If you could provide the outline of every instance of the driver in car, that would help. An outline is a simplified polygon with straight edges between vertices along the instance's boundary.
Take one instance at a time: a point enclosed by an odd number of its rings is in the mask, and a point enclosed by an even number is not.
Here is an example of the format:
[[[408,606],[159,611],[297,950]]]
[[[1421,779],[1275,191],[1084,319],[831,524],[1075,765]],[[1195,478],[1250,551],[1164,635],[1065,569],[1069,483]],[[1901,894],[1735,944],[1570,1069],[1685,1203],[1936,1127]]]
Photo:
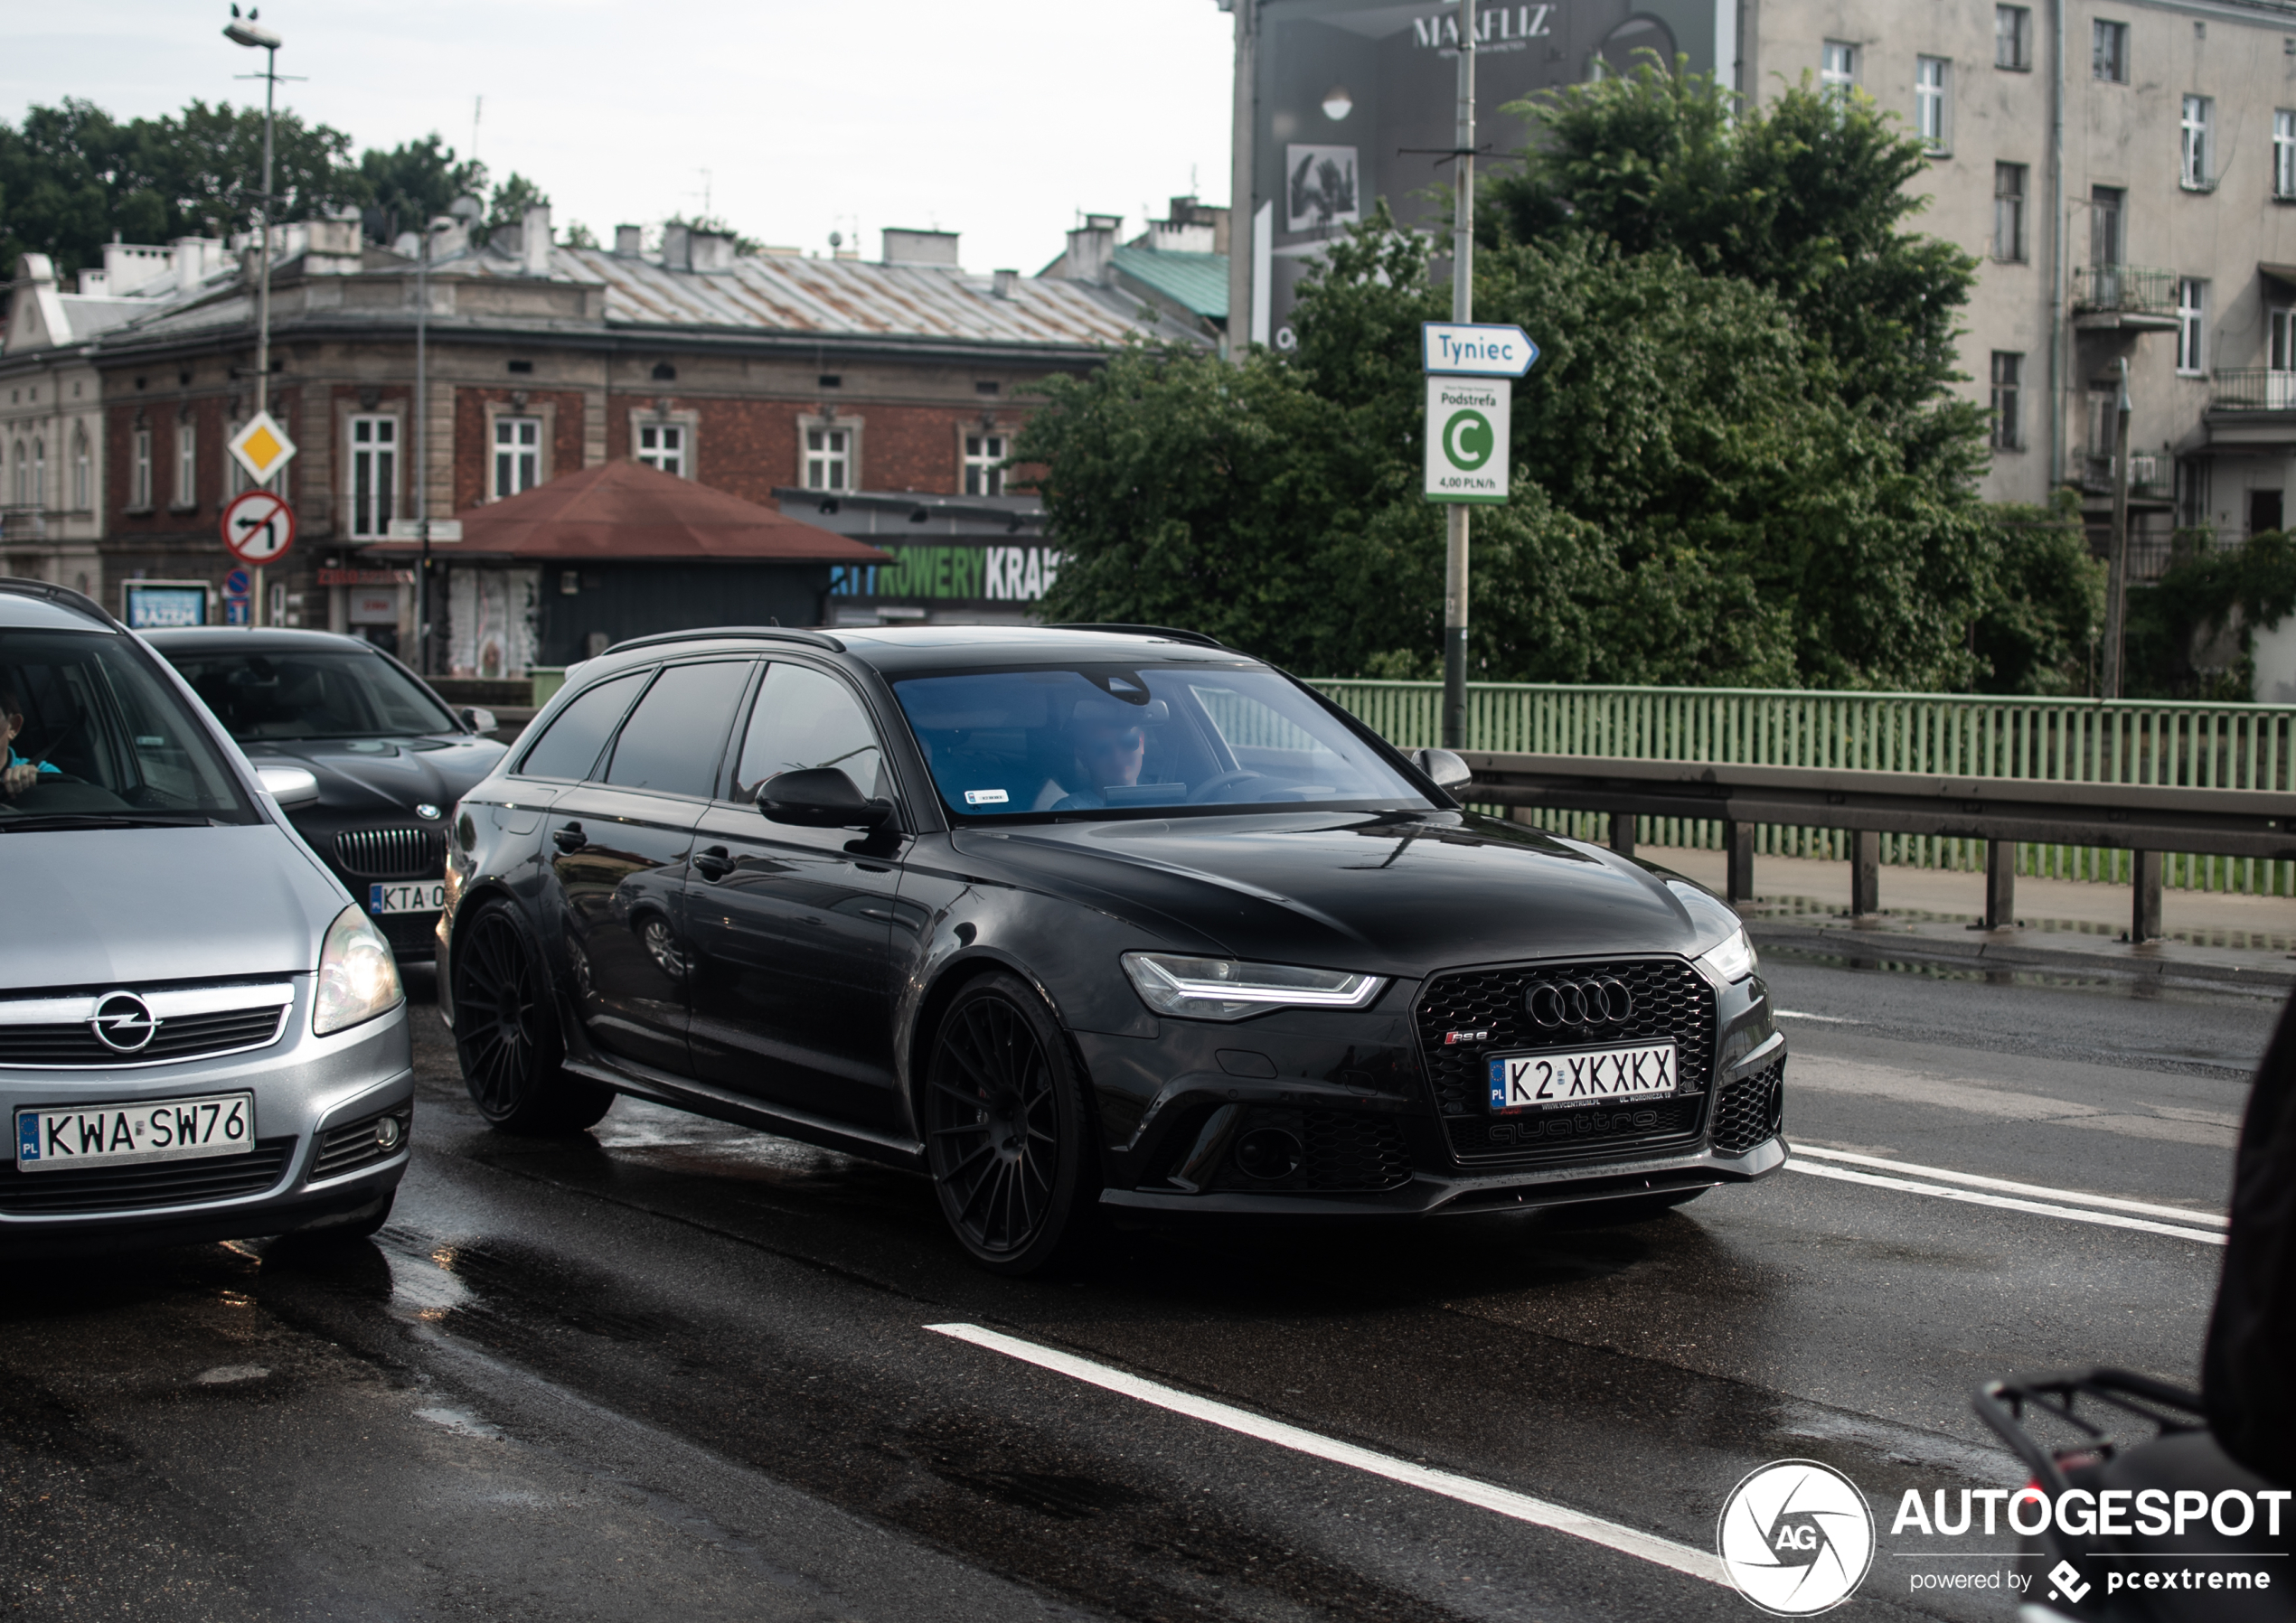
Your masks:
[[[60,774],[60,769],[45,760],[36,763],[24,760],[14,749],[14,741],[25,725],[20,700],[13,688],[0,687],[0,717],[5,717],[5,766],[0,770],[0,793],[12,800],[30,789],[42,774]]]
[[[1154,718],[1127,706],[1090,703],[1079,706],[1068,730],[1068,743],[1077,767],[1074,775],[1083,787],[1053,800],[1049,809],[1058,811],[1101,809],[1106,805],[1106,789],[1138,784],[1145,756],[1145,734],[1142,720]],[[1048,785],[1048,793],[1061,787],[1058,783]]]

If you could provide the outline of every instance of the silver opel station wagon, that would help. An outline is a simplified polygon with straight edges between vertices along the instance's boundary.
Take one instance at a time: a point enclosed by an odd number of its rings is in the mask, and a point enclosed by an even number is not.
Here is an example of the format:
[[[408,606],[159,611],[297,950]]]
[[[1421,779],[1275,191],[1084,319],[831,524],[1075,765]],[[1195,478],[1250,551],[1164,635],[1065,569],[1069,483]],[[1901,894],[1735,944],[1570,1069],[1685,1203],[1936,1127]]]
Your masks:
[[[88,597],[42,582],[0,580],[0,1101],[10,1146],[0,1169],[0,1255],[316,1232],[370,1234],[384,1223],[408,1162],[413,1074],[403,992],[390,945],[296,832],[281,808],[318,793],[311,773],[291,766],[256,772],[170,666]]]

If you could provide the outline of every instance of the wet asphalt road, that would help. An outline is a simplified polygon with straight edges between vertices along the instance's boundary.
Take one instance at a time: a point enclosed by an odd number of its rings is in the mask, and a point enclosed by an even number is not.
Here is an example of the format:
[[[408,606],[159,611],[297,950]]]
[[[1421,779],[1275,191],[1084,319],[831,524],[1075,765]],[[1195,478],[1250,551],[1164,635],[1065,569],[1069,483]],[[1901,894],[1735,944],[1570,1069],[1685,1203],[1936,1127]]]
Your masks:
[[[416,1011],[421,1086],[414,1168],[379,1243],[328,1255],[250,1243],[21,1272],[0,1315],[0,1606],[28,1618],[1748,1618],[1736,1593],[1632,1555],[1214,1427],[929,1329],[966,1322],[1706,1550],[1729,1487],[1767,1460],[1813,1457],[1847,1472],[1884,1515],[1873,1572],[1840,1616],[2008,1617],[2003,1598],[1912,1591],[1915,1572],[1982,1569],[2007,1540],[1894,1537],[1887,1516],[1905,1490],[2015,1486],[2023,1478],[1968,1412],[1971,1386],[2006,1370],[2108,1362],[2191,1383],[2221,1251],[2201,1240],[1851,1182],[1796,1168],[1625,1229],[1497,1215],[1388,1228],[1117,1234],[1077,1272],[1011,1284],[970,1271],[941,1235],[929,1189],[914,1177],[626,1100],[587,1138],[539,1144],[489,1133],[464,1103],[450,1047],[426,999]],[[1764,967],[1793,1041],[1788,1131],[1804,1146],[2202,1213],[2222,1210],[2236,1117],[2277,1009],[2265,1001],[1852,971],[1774,955]]]

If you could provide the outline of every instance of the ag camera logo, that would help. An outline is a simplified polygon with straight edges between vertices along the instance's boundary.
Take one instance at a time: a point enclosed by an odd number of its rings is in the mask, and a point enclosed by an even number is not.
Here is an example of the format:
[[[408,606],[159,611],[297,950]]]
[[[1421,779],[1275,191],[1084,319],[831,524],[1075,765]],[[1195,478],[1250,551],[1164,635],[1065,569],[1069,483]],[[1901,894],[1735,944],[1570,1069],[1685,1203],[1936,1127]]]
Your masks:
[[[1773,1616],[1802,1617],[1826,1611],[1851,1596],[1867,1575],[1875,1552],[1876,1532],[1871,1510],[1862,1492],[1842,1474],[1815,1461],[1789,1459],[1759,1468],[1740,1482],[1727,1499],[1717,1526],[1717,1552],[1731,1581],[1750,1603]]]

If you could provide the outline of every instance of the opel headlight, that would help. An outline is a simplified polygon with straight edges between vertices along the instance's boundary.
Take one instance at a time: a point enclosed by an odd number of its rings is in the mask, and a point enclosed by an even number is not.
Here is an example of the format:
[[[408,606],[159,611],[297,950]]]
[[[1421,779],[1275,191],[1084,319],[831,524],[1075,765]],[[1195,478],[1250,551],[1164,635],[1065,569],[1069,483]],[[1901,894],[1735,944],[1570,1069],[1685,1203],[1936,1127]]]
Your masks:
[[[1726,986],[1745,979],[1758,968],[1757,955],[1745,930],[1741,926],[1721,943],[1700,957],[1696,963],[1718,985]]]
[[[1279,1006],[1361,1009],[1385,987],[1384,978],[1354,972],[1250,962],[1187,955],[1132,952],[1122,955],[1124,970],[1144,1002],[1158,1013],[1200,1019],[1235,1020]]]
[[[397,1008],[404,999],[401,983],[389,943],[356,905],[339,913],[325,933],[318,971],[313,1015],[315,1035],[325,1037],[353,1027]]]

